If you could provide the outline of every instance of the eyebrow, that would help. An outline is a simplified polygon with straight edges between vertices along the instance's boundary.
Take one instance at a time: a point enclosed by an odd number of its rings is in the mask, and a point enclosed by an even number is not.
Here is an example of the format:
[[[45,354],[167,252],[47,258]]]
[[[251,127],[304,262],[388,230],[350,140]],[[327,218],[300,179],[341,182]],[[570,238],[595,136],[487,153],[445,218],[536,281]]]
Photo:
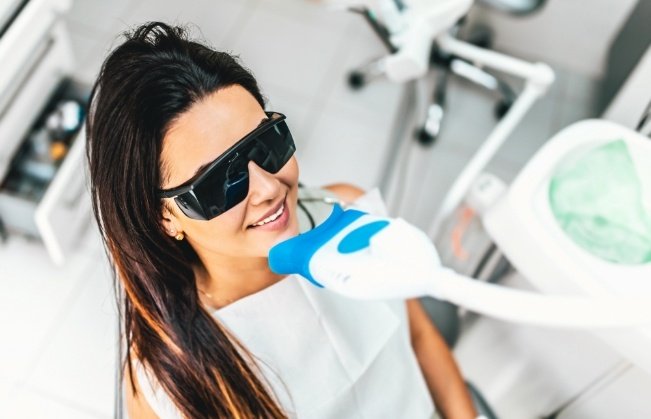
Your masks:
[[[199,174],[201,172],[207,167],[211,165],[215,160],[215,159],[211,161],[202,165],[197,169],[192,177],[193,178]],[[261,126],[263,124],[271,119],[272,118],[266,117],[259,122],[259,123],[254,130]],[[249,131],[252,132],[253,130]]]

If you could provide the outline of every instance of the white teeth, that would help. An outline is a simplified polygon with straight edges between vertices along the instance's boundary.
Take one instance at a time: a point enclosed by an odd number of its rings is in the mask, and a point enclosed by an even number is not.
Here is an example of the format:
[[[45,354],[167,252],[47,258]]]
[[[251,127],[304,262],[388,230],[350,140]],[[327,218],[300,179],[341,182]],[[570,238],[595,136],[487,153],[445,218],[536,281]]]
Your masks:
[[[282,205],[277,212],[257,223],[253,224],[253,226],[260,226],[275,220],[283,213],[284,209],[284,205]]]

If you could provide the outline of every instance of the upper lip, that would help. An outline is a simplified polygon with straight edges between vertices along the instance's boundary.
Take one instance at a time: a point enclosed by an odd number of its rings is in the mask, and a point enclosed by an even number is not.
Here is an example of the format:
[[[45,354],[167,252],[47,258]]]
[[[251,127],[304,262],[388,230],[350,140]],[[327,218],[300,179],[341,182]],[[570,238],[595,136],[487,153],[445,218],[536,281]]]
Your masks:
[[[285,198],[284,198],[270,210],[266,213],[259,219],[251,224],[251,225],[256,224],[260,222],[275,213],[280,209],[283,204],[285,200]]]

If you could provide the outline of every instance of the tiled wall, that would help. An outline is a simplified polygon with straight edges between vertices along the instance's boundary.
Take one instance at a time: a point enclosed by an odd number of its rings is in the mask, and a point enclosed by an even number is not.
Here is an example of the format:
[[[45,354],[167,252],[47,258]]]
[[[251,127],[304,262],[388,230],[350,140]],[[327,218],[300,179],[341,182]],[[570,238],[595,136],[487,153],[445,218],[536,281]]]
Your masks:
[[[573,72],[597,79],[604,75],[606,56],[611,43],[622,25],[636,4],[638,0],[545,0],[540,10],[530,15],[516,18],[481,5],[476,10],[477,18],[489,24],[495,31],[497,47],[534,59],[553,63]],[[524,1],[515,3],[533,3]]]

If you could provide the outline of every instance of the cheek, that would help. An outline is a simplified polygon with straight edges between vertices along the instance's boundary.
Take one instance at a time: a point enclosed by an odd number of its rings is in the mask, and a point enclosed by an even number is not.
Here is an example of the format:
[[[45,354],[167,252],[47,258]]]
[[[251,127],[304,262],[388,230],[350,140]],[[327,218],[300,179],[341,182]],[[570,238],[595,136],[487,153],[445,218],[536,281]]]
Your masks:
[[[281,169],[279,172],[274,175],[277,178],[282,182],[291,187],[298,183],[299,173],[299,168],[297,160],[294,154],[290,159]]]
[[[198,253],[213,252],[227,254],[233,253],[232,249],[237,246],[238,241],[242,241],[241,230],[241,208],[236,207],[231,210],[209,221],[201,221],[189,220],[186,222],[185,229],[189,241]]]

